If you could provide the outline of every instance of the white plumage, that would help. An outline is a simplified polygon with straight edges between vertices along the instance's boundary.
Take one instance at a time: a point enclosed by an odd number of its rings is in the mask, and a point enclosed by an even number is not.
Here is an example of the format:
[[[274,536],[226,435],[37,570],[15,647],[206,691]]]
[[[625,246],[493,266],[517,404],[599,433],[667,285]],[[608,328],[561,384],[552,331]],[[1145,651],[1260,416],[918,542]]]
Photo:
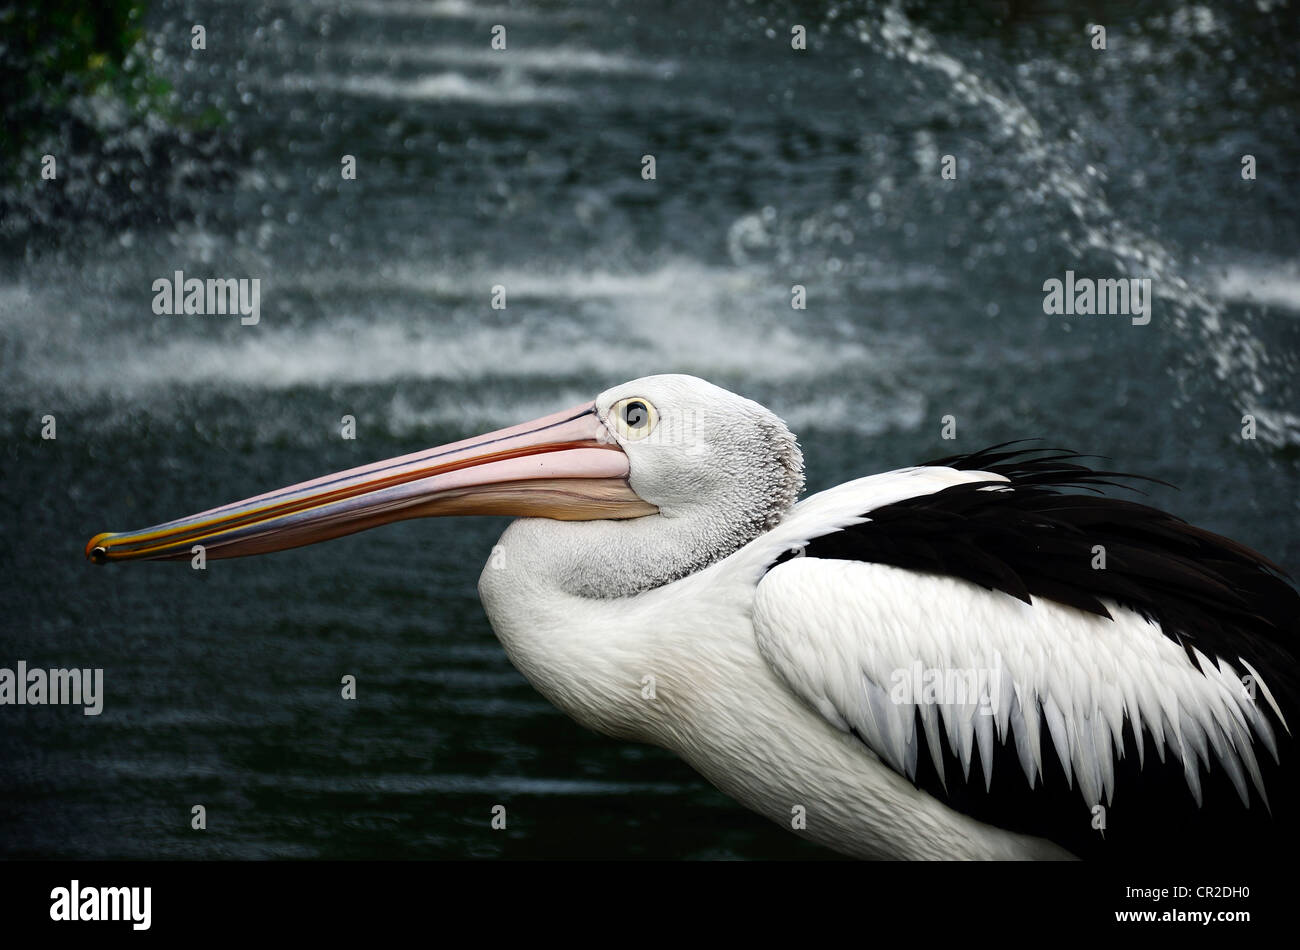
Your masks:
[[[789,828],[796,805],[807,810],[807,836],[837,850],[863,858],[1062,858],[1070,855],[1051,842],[997,829],[954,811],[911,785],[916,745],[911,716],[920,712],[934,752],[941,732],[967,767],[975,754],[991,765],[991,743],[1013,739],[1027,781],[1040,776],[1045,742],[1079,785],[1079,823],[1088,821],[1087,806],[1112,798],[1114,757],[1145,754],[1118,743],[1125,712],[1161,758],[1169,753],[1184,763],[1189,786],[1198,795],[1197,762],[1227,767],[1244,798],[1243,768],[1263,792],[1252,744],[1256,735],[1276,754],[1272,731],[1229,664],[1193,666],[1183,651],[1143,617],[1116,607],[1114,621],[1042,600],[1032,606],[954,578],[922,575],[889,566],[797,556],[768,571],[774,559],[820,535],[866,520],[874,508],[964,482],[999,480],[1001,476],[942,468],[909,468],[848,482],[799,502],[777,526],[705,570],[625,601],[572,597],[535,585],[554,538],[544,522],[518,522],[502,537],[505,567],[484,569],[479,589],[492,624],[514,663],[546,697],[582,724],[608,734],[663,746],[684,758],[728,794]],[[927,670],[1005,670],[992,717],[977,704],[896,704],[887,699],[893,676],[918,662]],[[646,676],[656,682],[655,700],[643,697]]]
[[[963,465],[916,466],[852,481],[793,504],[803,483],[801,453],[784,423],[763,407],[690,376],[656,376],[617,386],[586,406],[461,443],[341,473],[136,533],[97,536],[86,549],[94,561],[188,557],[188,544],[199,537],[221,556],[262,553],[420,514],[529,513],[510,525],[480,579],[479,591],[493,628],[516,667],[555,705],[592,730],[670,748],[726,793],[758,812],[828,847],[863,858],[1069,858],[1075,852],[1009,814],[1002,823],[980,820],[991,801],[1036,802],[1071,787],[1052,815],[1078,840],[1102,807],[1129,808],[1159,760],[1180,764],[1183,793],[1202,803],[1202,776],[1223,772],[1244,806],[1268,801],[1264,768],[1288,733],[1281,707],[1249,657],[1184,648],[1184,630],[1163,630],[1154,613],[1215,630],[1240,618],[1250,635],[1221,642],[1258,644],[1295,620],[1296,595],[1252,552],[1147,508],[1044,494],[1044,483],[1096,483],[1101,477],[1054,455],[1007,475]],[[1091,575],[1068,553],[1095,529],[1114,534],[1113,576]],[[946,565],[944,526],[973,535],[951,541],[973,564]],[[908,537],[909,518],[929,519],[930,533]],[[1121,591],[1145,605],[1139,613],[1105,592]],[[1035,548],[1005,553],[1009,537]],[[1268,673],[1294,679],[1294,667]]]
[[[1114,621],[1044,601],[1029,606],[1007,595],[993,595],[959,579],[919,575],[892,566],[798,558],[775,568],[758,587],[753,618],[759,650],[787,684],[840,728],[852,728],[895,770],[915,776],[915,716],[923,718],[938,772],[939,731],[959,753],[968,777],[971,757],[979,754],[991,779],[992,743],[1014,740],[1025,778],[1031,785],[1041,772],[1043,732],[1088,806],[1114,799],[1114,760],[1126,754],[1143,756],[1143,747],[1124,749],[1121,728],[1126,712],[1162,760],[1168,752],[1182,762],[1191,792],[1199,799],[1198,766],[1226,768],[1245,805],[1247,772],[1262,797],[1265,793],[1252,747],[1256,736],[1275,751],[1274,733],[1228,662],[1192,664],[1185,652],[1147,620],[1111,603]],[[971,702],[891,702],[888,692],[899,671],[909,671],[915,663],[925,670],[994,672],[979,679],[979,691]],[[982,695],[993,698],[991,714],[980,709]]]

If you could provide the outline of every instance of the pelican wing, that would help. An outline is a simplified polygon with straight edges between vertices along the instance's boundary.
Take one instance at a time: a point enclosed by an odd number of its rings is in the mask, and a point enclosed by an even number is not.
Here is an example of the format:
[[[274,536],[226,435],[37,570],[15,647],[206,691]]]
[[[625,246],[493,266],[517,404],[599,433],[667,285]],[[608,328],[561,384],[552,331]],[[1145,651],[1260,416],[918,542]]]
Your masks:
[[[1110,480],[1060,455],[989,452],[866,480],[808,499],[775,533],[783,549],[757,587],[753,621],[760,651],[787,686],[837,728],[853,734],[887,766],[953,807],[989,824],[1051,838],[1078,853],[1119,853],[1133,848],[1205,846],[1265,827],[1289,833],[1295,757],[1283,713],[1293,699],[1296,669],[1294,642],[1300,599],[1270,564],[1247,549],[1150,508],[1109,498],[1071,493]],[[845,517],[857,492],[858,518]]]

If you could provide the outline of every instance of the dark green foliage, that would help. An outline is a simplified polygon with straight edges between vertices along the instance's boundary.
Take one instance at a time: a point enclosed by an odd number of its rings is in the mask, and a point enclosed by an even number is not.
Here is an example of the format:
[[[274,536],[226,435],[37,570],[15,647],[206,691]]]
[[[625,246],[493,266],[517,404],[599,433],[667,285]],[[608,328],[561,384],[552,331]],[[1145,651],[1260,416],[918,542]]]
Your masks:
[[[58,131],[74,98],[109,89],[137,110],[166,89],[149,79],[139,56],[131,56],[143,37],[144,0],[17,0],[0,7],[0,101],[4,119],[0,124],[0,147],[10,174],[29,146]]]

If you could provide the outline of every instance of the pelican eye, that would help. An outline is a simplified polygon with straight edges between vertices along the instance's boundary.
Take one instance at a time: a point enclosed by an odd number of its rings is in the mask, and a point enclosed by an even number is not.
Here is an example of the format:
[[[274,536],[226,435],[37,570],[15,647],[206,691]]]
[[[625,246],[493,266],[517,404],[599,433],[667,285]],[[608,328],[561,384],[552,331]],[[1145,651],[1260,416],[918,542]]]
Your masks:
[[[640,429],[649,424],[649,410],[645,403],[638,401],[633,401],[624,405],[622,409],[622,419],[631,429]]]
[[[656,426],[659,418],[657,410],[645,399],[633,397],[621,400],[612,407],[610,414],[620,435],[629,440],[638,440],[648,435]]]

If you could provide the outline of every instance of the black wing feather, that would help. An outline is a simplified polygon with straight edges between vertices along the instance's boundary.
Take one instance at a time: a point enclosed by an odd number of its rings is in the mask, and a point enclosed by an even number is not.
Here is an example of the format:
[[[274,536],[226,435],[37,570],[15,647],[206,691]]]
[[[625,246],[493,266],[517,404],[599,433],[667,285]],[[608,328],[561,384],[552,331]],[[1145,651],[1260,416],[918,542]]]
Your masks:
[[[1004,443],[970,454],[945,457],[924,464],[997,474],[1009,480],[961,484],[863,513],[869,520],[811,540],[801,553],[810,557],[865,561],[958,578],[1030,602],[1040,597],[1109,618],[1108,600],[1158,623],[1163,634],[1183,646],[1195,664],[1194,648],[1240,667],[1242,657],[1260,673],[1291,725],[1300,719],[1300,661],[1297,656],[1300,597],[1279,566],[1250,548],[1145,505],[1100,494],[1135,479],[1164,485],[1160,480],[1091,468],[1074,452]],[[941,739],[947,785],[940,781],[918,719],[917,785],[966,813],[997,826],[1050,837],[1081,855],[1178,854],[1195,856],[1252,849],[1257,834],[1294,842],[1295,749],[1286,728],[1261,699],[1282,750],[1280,766],[1261,750],[1259,764],[1274,808],[1285,812],[1272,816],[1252,792],[1252,809],[1243,809],[1222,766],[1202,776],[1204,807],[1195,804],[1176,756],[1148,757],[1140,770],[1131,719],[1124,717],[1124,755],[1116,760],[1116,797],[1105,836],[1091,828],[1089,813],[1044,739],[1043,773],[1031,789],[1010,740],[996,744],[991,788],[986,792],[979,755],[974,757],[971,779],[962,781],[959,760]],[[1105,570],[1092,567],[1097,544],[1105,550]]]

